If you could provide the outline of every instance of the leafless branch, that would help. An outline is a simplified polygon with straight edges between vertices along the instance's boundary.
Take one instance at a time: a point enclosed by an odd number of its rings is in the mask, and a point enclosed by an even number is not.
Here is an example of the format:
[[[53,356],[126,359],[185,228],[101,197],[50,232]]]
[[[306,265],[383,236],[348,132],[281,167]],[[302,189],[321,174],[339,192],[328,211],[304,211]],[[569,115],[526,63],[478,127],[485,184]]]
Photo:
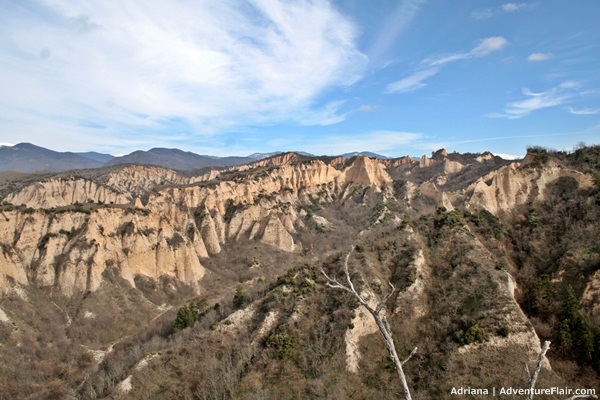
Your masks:
[[[418,348],[416,346],[407,357],[400,363],[403,365],[409,361],[414,355],[417,351]]]
[[[352,282],[349,270],[349,259],[354,247],[353,245],[351,249],[346,256],[344,264],[344,270],[348,286],[344,285],[329,276],[321,268],[321,271],[327,281],[327,286],[332,288],[341,289],[352,293],[359,303],[365,307],[373,317],[385,341],[392,359],[395,365],[401,381],[404,393],[405,400],[411,400],[411,395],[402,366],[405,363],[415,354],[417,350],[416,346],[406,359],[402,363],[399,359],[395,347],[391,328],[385,316],[381,316],[380,313],[388,300],[395,291],[395,287],[389,282],[390,290],[383,298],[374,310],[358,293]]]
[[[532,375],[529,381],[529,392],[525,400],[533,400],[533,390],[537,381],[539,373],[540,372],[545,355],[548,350],[550,346],[551,341],[545,341],[539,354],[536,366]]]
[[[388,281],[388,285],[390,286],[390,290],[384,297],[378,305],[376,309],[376,312],[379,313],[385,305],[388,299],[392,296],[395,291],[395,287]]]
[[[325,277],[327,280],[326,285],[332,288],[335,288],[345,290],[351,293],[353,292],[347,287],[340,283],[335,279],[328,276],[322,268],[321,267],[321,272]]]
[[[566,400],[584,399],[588,398],[591,399],[598,399],[598,396],[594,395],[575,395],[571,397]]]

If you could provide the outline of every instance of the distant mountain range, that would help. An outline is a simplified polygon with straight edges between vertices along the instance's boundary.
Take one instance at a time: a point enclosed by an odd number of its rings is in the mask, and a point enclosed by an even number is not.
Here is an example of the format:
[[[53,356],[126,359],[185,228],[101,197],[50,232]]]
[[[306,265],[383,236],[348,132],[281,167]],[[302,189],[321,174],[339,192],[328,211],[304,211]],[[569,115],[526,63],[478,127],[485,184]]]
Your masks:
[[[120,157],[115,157],[106,164],[108,166],[113,165],[134,163],[156,165],[172,169],[183,170],[189,170],[208,167],[225,167],[244,164],[257,160],[249,157],[217,157],[205,155],[200,155],[190,152],[185,152],[178,149],[154,148],[147,151],[136,151],[128,155]]]
[[[57,172],[76,169],[98,168],[115,165],[136,163],[141,164],[156,165],[167,168],[181,170],[190,170],[209,167],[226,167],[250,163],[277,155],[283,152],[261,153],[255,153],[245,157],[220,157],[186,152],[178,149],[154,148],[147,151],[135,151],[127,155],[117,157],[107,154],[92,152],[58,152],[28,143],[20,143],[13,146],[0,146],[0,171],[30,172]],[[389,158],[378,154],[369,152],[354,152],[341,155],[347,158],[351,158],[357,155],[362,155],[382,159]],[[296,152],[302,156],[314,157],[314,155],[303,152]]]
[[[112,159],[112,156],[93,152],[87,153],[58,152],[54,151],[28,143],[20,143],[14,146],[4,146],[0,147],[0,171],[32,172],[41,171],[56,172],[73,169],[92,168],[103,167],[106,162],[101,159]]]
[[[342,156],[349,159],[351,158],[359,155],[368,157],[372,158],[383,159],[389,159],[389,157],[381,155],[376,153],[370,152],[352,152],[350,153],[345,153],[340,156]]]

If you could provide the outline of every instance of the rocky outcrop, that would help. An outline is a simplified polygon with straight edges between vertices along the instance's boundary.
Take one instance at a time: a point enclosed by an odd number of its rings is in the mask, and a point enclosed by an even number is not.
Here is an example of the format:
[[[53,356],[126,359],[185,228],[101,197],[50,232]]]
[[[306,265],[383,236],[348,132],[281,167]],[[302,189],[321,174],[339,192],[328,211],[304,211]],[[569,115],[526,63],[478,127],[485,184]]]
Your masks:
[[[197,180],[186,177],[175,171],[157,166],[127,165],[114,172],[108,174],[103,179],[108,187],[121,192],[131,193],[139,196],[160,185],[180,185],[187,184],[191,181],[195,182]]]
[[[476,157],[475,160],[478,162],[483,163],[487,161],[491,160],[495,157],[494,156],[492,153],[486,152]]]
[[[519,162],[505,166],[485,177],[480,178],[476,183],[471,186],[472,195],[467,205],[471,207],[478,207],[483,208],[494,214],[504,211],[508,211],[518,205],[523,204],[530,200],[543,200],[547,184],[552,182],[562,176],[568,176],[574,178],[582,188],[590,187],[593,183],[591,177],[580,172],[563,167],[554,162],[550,162],[544,168],[529,168],[521,167]]]
[[[419,165],[420,168],[424,168],[429,167],[435,164],[435,160],[426,157],[428,156],[424,155],[423,155],[420,160]]]
[[[380,187],[392,182],[391,178],[385,170],[385,167],[379,162],[363,156],[358,156],[351,166],[344,171],[341,177],[345,183],[350,183],[362,185],[375,186]]]
[[[278,166],[289,165],[300,162],[302,158],[298,154],[293,152],[288,152],[290,153],[286,153],[278,155],[249,164],[249,166],[253,167]]]
[[[459,172],[465,167],[464,165],[456,161],[451,161],[447,159],[445,159],[443,163],[444,171],[444,173],[449,174],[451,174]]]
[[[347,159],[345,157],[341,156],[334,158],[331,160],[330,160],[328,164],[334,167],[342,166],[346,163]]]
[[[96,178],[70,177],[58,177],[29,185],[17,192],[9,195],[5,200],[16,205],[24,204],[29,207],[38,208],[64,207],[78,203],[85,203],[90,202],[112,204],[135,204],[136,199],[143,197],[156,188],[163,186],[181,186],[209,181],[218,177],[221,172],[217,170],[211,170],[204,174],[195,176],[185,176],[176,171],[156,166],[134,165],[127,165],[119,168],[113,167],[103,174]]]
[[[351,165],[341,171],[320,161],[293,163],[293,155],[282,155],[290,164],[248,172],[243,180],[201,183],[192,183],[177,173],[160,167],[128,166],[104,177],[105,186],[83,179],[56,179],[27,187],[9,199],[37,207],[38,211],[16,210],[4,214],[7,220],[0,225],[1,263],[0,283],[5,286],[12,281],[22,284],[33,283],[40,286],[56,286],[66,293],[98,289],[106,268],[117,268],[122,276],[133,285],[135,276],[142,275],[155,278],[168,275],[195,286],[204,274],[201,259],[220,253],[228,242],[242,240],[258,240],[282,251],[293,252],[303,247],[295,238],[296,228],[303,225],[297,213],[297,205],[314,198],[329,201],[347,185],[384,186],[392,181],[382,164],[366,157],[357,157]],[[88,210],[66,209],[55,211],[42,210],[90,200],[116,203],[112,205],[96,205]],[[143,209],[137,197],[133,208],[131,196],[119,193],[107,185],[139,193],[150,191]],[[129,204],[121,208],[118,204]]]
[[[454,208],[449,198],[445,192],[440,191],[434,183],[427,181],[418,187],[415,192],[416,193],[427,196],[434,199],[439,207],[445,207],[449,211],[453,210]]]
[[[411,157],[410,156],[407,156],[403,157],[391,159],[389,159],[377,160],[382,164],[387,168],[402,167],[408,167],[416,165],[418,162]]]
[[[269,221],[264,229],[264,233],[261,239],[262,242],[276,247],[284,251],[293,252],[296,248],[293,237],[290,234],[286,229],[280,219],[274,216]]]
[[[58,178],[44,181],[27,186],[17,193],[9,194],[5,200],[11,203],[19,205],[24,204],[29,207],[38,208],[48,208],[65,206],[77,203],[95,202],[99,202],[119,204],[130,204],[133,200],[131,195],[122,193],[114,189],[85,179],[67,178]]]
[[[18,212],[5,213],[8,218],[0,231],[0,240],[2,244],[0,280],[3,284],[13,282],[24,284],[32,283],[39,286],[56,286],[67,294],[77,291],[96,290],[100,284],[103,272],[108,268],[118,268],[122,277],[134,284],[134,276],[141,275],[157,278],[163,275],[168,275],[193,285],[203,276],[204,270],[199,260],[204,256],[192,239],[182,235],[170,221],[158,215],[148,215],[144,213],[132,213],[127,210],[115,209],[100,209],[88,215],[80,213],[63,213],[58,216],[40,211],[29,214]]]
[[[287,152],[289,153],[284,153],[271,157],[256,161],[251,163],[238,166],[234,166],[227,169],[224,171],[231,172],[241,172],[263,167],[277,167],[286,165],[290,165],[302,162],[302,157],[298,154],[294,152]]]
[[[203,175],[190,177],[161,167],[129,166],[112,169],[95,181],[81,178],[55,178],[28,186],[6,198],[11,203],[24,204],[37,210],[16,207],[3,213],[4,219],[0,219],[0,284],[4,287],[12,282],[57,287],[67,293],[80,290],[95,290],[101,282],[102,273],[108,268],[117,268],[122,276],[133,284],[136,275],[155,277],[169,275],[195,286],[204,273],[202,260],[220,253],[227,244],[236,241],[256,240],[285,252],[295,252],[302,248],[297,230],[305,225],[300,214],[303,205],[332,202],[336,199],[346,199],[360,187],[370,187],[391,199],[395,196],[391,178],[385,168],[416,164],[409,158],[382,161],[359,156],[335,166],[316,160],[301,162],[296,153],[288,153],[273,158],[260,165],[232,175],[230,180],[212,179],[226,172],[211,171]],[[485,176],[461,193],[441,191],[432,180],[419,184],[406,182],[402,199],[408,207],[417,196],[428,196],[450,211],[467,197],[467,206],[484,208],[493,213],[508,210],[533,198],[542,200],[546,185],[561,176],[572,176],[584,188],[593,184],[589,176],[551,163],[541,169],[525,168],[513,163]],[[436,157],[443,157],[444,169],[448,175],[460,171],[465,165],[448,159],[438,151]],[[66,206],[90,201],[96,204],[86,208]],[[433,160],[425,158],[421,165]]]

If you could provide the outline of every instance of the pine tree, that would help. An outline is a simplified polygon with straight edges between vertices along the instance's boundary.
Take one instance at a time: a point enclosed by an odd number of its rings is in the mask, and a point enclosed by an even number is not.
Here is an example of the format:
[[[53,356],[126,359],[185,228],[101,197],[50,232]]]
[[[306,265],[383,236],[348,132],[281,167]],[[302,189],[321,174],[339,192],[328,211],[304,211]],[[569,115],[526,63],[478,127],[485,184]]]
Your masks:
[[[561,325],[559,334],[563,351],[575,358],[580,362],[587,363],[591,361],[592,353],[594,349],[594,345],[592,335],[589,327],[585,318],[579,311],[579,304],[571,286],[567,288],[566,298],[563,309],[563,321]]]
[[[233,306],[237,309],[241,309],[246,304],[248,300],[248,296],[244,290],[239,284],[236,288],[236,291],[233,300]]]
[[[196,307],[194,303],[193,303],[188,306],[184,306],[179,309],[177,315],[175,322],[174,327],[175,332],[177,332],[193,325],[195,321],[195,319],[197,312]]]

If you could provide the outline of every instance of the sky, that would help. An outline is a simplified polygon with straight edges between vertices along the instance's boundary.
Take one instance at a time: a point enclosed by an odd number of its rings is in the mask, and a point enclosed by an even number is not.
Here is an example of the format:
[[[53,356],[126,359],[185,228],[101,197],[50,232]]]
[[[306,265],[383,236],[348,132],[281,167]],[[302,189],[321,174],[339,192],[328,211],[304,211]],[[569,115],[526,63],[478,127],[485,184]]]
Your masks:
[[[117,155],[160,146],[220,156],[291,150],[330,155],[354,151],[370,151],[392,157],[425,155],[440,148],[463,153],[488,151],[502,155],[522,156],[530,144],[568,151],[579,143],[600,144],[600,2],[596,0],[548,0],[513,2],[485,0],[248,0],[244,1],[186,0],[123,0],[0,0],[0,145],[27,142],[59,151],[95,151]]]

